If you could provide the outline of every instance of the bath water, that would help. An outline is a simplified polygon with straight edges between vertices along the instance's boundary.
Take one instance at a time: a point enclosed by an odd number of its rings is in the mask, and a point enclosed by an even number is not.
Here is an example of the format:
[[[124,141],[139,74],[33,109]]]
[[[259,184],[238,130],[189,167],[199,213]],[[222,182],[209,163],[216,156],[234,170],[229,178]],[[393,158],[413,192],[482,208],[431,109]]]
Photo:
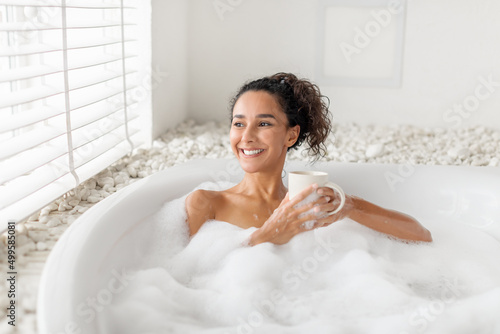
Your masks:
[[[253,247],[245,246],[245,242],[255,228],[245,230],[225,222],[211,220],[205,223],[196,235],[189,239],[183,197],[168,203],[147,222],[153,251],[140,265],[132,269],[134,277],[129,284],[98,317],[101,328],[110,333],[307,333],[468,333],[500,333],[500,241],[475,226],[450,222],[421,221],[432,232],[433,243],[410,243],[392,239],[346,218],[329,226],[302,233],[285,245],[261,244]],[[202,184],[200,188],[209,188],[211,184]]]

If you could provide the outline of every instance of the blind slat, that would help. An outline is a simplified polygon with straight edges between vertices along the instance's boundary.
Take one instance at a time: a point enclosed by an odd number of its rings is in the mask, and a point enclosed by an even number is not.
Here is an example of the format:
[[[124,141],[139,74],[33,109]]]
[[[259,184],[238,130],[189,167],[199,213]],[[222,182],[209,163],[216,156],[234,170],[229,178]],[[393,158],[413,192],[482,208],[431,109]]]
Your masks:
[[[46,107],[37,108],[23,111],[17,113],[0,123],[0,133],[3,133],[31,125],[51,118],[59,115],[64,114],[62,110],[55,108],[46,106]]]
[[[124,141],[115,146],[117,150],[109,151],[96,157],[95,158],[80,166],[76,169],[78,174],[80,175],[81,179],[85,180],[95,175],[95,170],[102,170],[110,165],[110,161],[112,163],[118,160],[126,154],[130,152],[130,147],[128,143]],[[132,132],[131,139],[138,148],[142,143],[139,129]]]
[[[115,96],[121,93],[121,89],[110,87],[104,87],[94,94],[90,94],[86,97],[74,98],[71,104],[71,110],[76,110],[93,104]]]
[[[22,22],[16,22],[14,23],[4,23],[0,24],[0,31],[11,32],[41,31],[48,30],[53,30],[62,29],[61,25],[43,24],[31,22],[30,23]],[[84,29],[101,28],[116,27],[121,26],[121,22],[106,21],[102,21],[94,22],[88,21],[90,22],[85,22],[73,23],[67,26],[67,29]],[[127,22],[123,25],[135,25],[135,23],[131,22]]]
[[[48,164],[41,167],[34,171],[29,175],[19,177],[10,182],[0,189],[0,210],[32,194],[63,176],[68,172]]]
[[[62,91],[48,86],[41,86],[37,87],[29,88],[10,93],[3,97],[0,101],[0,108],[4,108],[8,107],[27,103],[42,99],[56,95],[62,93]]]
[[[71,50],[84,48],[88,48],[100,46],[106,46],[120,43],[123,42],[119,39],[113,38],[99,38],[99,39],[84,41],[76,40],[68,41],[68,50]],[[134,39],[130,38],[124,41],[125,42],[135,41]]]
[[[34,130],[12,138],[4,142],[0,143],[0,159],[6,159],[16,154],[17,154],[53,139],[66,133],[65,129],[58,129],[48,126]]]
[[[19,31],[36,31],[49,30],[60,29],[60,27],[53,25],[47,24],[43,24],[32,22],[16,22],[12,23],[1,23],[0,26],[0,31],[14,32]]]
[[[0,51],[0,57],[7,57],[27,55],[38,54],[52,52],[61,50],[60,48],[48,45],[42,44],[29,44],[31,45],[26,45],[7,47],[3,47]]]
[[[0,210],[0,221],[5,222],[11,219],[18,222],[28,217],[37,211],[42,207],[47,204],[47,198],[51,198],[54,199],[60,197],[73,187],[74,183],[74,177],[69,173],[65,175],[42,188],[26,197],[10,205],[4,209]]]
[[[36,0],[0,0],[0,5],[11,6],[26,6],[41,7],[60,6],[61,4],[60,0],[56,1],[57,0],[44,0],[43,2]]]
[[[100,65],[117,61],[122,59],[121,56],[108,54],[101,54],[103,55],[98,55],[88,59],[87,58],[74,60],[69,60],[68,64],[70,70],[85,68]],[[132,54],[127,54],[125,57],[127,59],[137,56]]]
[[[34,78],[52,74],[59,73],[63,71],[62,67],[57,67],[45,65],[39,65],[35,66],[29,66],[21,67],[0,72],[0,83]],[[113,62],[121,60],[121,56],[109,54],[103,54],[101,55],[97,55],[89,59],[88,58],[78,59],[69,62],[69,70],[81,69]],[[125,59],[136,57],[134,54],[126,54]]]
[[[117,105],[113,108],[112,108],[106,104],[105,106],[95,107],[90,111],[74,113],[72,120],[72,129],[76,130],[89,124],[96,122],[117,112],[123,112],[123,107]]]
[[[91,77],[87,77],[81,78],[78,80],[72,80],[70,83],[70,91],[73,90],[79,89],[90,86],[94,86],[94,85],[106,82],[115,78],[121,77],[121,73],[119,73],[112,71],[107,71],[100,73]]]
[[[0,83],[4,82],[8,82],[12,81],[29,79],[60,72],[63,69],[49,66],[45,65],[40,65],[38,66],[30,66],[22,67],[15,69],[11,69],[0,73]]]
[[[0,184],[7,182],[19,176],[24,175],[62,156],[67,153],[67,149],[61,145],[53,146],[37,147],[33,149],[25,151],[15,156],[0,163],[0,169],[2,172],[0,175]]]
[[[67,3],[66,8],[92,9],[117,9],[121,8],[120,2],[112,3],[108,3],[100,1],[82,0],[77,1],[73,0]],[[38,7],[61,7],[61,0],[46,0],[42,1],[38,0],[0,0],[0,5],[12,6],[25,7],[23,6]],[[124,6],[123,9],[135,9],[135,7],[129,6]]]
[[[115,118],[106,118],[106,127],[99,125],[98,122],[90,125],[84,128],[78,129],[73,132],[73,136],[74,148],[78,148],[95,141],[101,141],[103,137],[119,128],[124,125],[123,120],[118,120]]]
[[[113,148],[123,143],[126,143],[125,146],[128,149],[120,156],[122,156],[128,152],[130,152],[130,147],[122,135],[117,133],[119,132],[123,133],[123,127],[120,127],[117,129],[121,131],[116,131],[116,129],[112,132],[106,134],[98,139],[81,146],[75,150],[75,168],[80,167],[88,163],[99,156],[109,151]],[[86,152],[92,152],[90,154]]]
[[[0,51],[0,57],[8,57],[22,55],[28,55],[60,51],[62,50],[61,47],[56,47],[48,45],[42,44],[36,44],[34,45],[27,45],[8,47],[3,48]],[[69,41],[68,46],[68,50],[96,47],[101,46],[107,46],[123,42],[118,39],[112,38],[99,38],[99,39],[87,41]],[[136,41],[136,39],[128,38],[124,42],[129,42]]]

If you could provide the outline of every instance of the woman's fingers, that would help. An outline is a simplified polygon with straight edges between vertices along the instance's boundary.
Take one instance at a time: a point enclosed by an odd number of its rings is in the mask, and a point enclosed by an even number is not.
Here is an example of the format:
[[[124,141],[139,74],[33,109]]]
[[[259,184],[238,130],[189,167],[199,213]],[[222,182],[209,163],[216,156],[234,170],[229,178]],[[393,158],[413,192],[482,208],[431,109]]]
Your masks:
[[[289,200],[290,205],[294,206],[302,201],[312,194],[318,189],[318,185],[316,184],[312,184],[304,189],[292,198],[290,199]]]

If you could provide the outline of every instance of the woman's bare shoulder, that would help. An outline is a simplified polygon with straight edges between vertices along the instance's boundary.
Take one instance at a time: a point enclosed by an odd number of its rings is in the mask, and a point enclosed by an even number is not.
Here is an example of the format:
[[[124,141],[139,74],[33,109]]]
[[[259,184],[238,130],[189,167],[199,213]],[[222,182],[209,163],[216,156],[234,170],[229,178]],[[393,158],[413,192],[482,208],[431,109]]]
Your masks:
[[[221,195],[220,192],[208,190],[199,189],[194,191],[186,197],[185,203],[187,215],[187,221],[190,231],[190,236],[196,233],[205,221],[215,218],[215,212],[216,202],[220,199]]]

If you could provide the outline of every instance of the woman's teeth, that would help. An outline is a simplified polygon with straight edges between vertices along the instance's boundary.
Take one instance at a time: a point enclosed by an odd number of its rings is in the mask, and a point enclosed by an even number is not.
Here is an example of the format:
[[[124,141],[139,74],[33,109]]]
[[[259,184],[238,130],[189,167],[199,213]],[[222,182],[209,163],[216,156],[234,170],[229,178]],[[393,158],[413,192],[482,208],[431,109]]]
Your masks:
[[[243,153],[246,155],[255,155],[260,153],[264,150],[263,149],[255,150],[244,150],[243,148]]]

